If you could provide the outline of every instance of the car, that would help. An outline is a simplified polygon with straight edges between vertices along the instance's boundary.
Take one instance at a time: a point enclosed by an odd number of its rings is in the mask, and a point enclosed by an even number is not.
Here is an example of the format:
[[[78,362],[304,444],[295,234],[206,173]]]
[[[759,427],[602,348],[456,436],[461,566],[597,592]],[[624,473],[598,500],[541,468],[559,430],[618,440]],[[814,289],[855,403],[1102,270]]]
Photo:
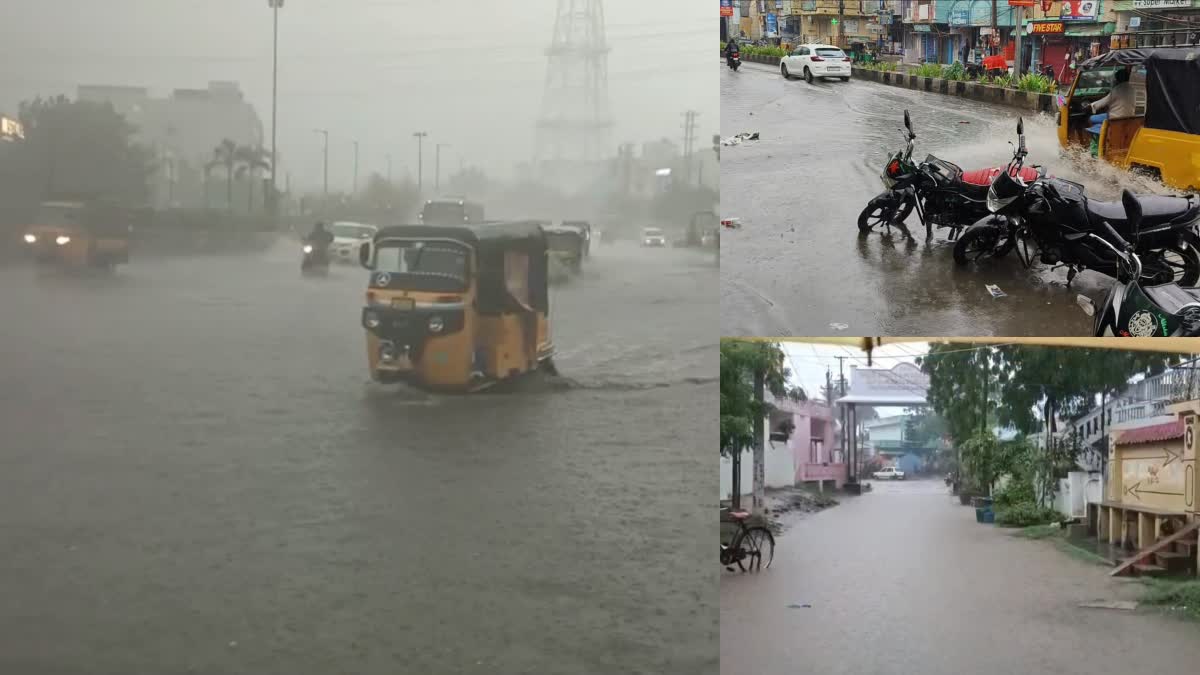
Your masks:
[[[906,476],[904,472],[895,467],[884,467],[884,468],[873,473],[873,477],[878,480],[904,480]]]
[[[645,247],[665,247],[667,243],[666,237],[662,229],[654,227],[648,227],[643,230],[642,235],[642,245]]]
[[[851,59],[840,47],[814,43],[796,46],[791,52],[780,60],[780,72],[785,79],[801,76],[811,84],[815,78],[825,78],[836,77],[848,82],[851,75]]]
[[[332,223],[328,228],[333,237],[329,252],[331,261],[340,263],[359,264],[359,250],[363,242],[370,240],[375,234],[378,228],[373,225],[342,221]]]

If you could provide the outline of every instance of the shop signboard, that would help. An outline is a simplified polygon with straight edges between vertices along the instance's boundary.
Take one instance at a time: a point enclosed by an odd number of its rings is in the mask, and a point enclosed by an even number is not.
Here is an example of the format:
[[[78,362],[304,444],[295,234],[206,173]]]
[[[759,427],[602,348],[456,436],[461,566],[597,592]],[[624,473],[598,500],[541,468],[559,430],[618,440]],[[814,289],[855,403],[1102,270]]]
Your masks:
[[[931,32],[931,26],[927,24],[916,24],[911,28],[915,32],[922,32],[926,33]]]
[[[949,15],[949,25],[956,26],[964,26],[969,25],[970,12],[969,8],[953,9]]]
[[[1036,0],[1008,0],[1007,4],[1011,7],[1032,7],[1036,5]]]
[[[1065,25],[1061,22],[1039,22],[1029,24],[1029,33],[1034,34],[1062,34],[1065,30]]]
[[[1099,4],[1098,0],[1067,0],[1062,3],[1060,19],[1065,22],[1095,22],[1097,19]]]
[[[1193,5],[1193,0],[1133,0],[1133,9],[1158,9],[1167,8],[1172,9],[1189,8]]]
[[[732,0],[721,0],[720,7],[720,17],[732,17],[733,13]]]

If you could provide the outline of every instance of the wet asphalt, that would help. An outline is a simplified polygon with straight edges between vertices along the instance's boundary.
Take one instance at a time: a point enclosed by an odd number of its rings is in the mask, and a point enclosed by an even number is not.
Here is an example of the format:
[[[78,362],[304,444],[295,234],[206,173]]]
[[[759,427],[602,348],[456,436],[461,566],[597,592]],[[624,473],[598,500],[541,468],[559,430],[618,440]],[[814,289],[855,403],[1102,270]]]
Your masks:
[[[981,267],[961,269],[954,264],[946,230],[936,231],[929,245],[914,213],[908,220],[917,242],[877,234],[858,238],[856,219],[869,200],[884,189],[879,177],[890,154],[905,147],[901,133],[903,109],[909,109],[917,136],[914,158],[934,154],[968,170],[1005,164],[1011,157],[1018,117],[1024,115],[1030,163],[1043,164],[1051,174],[1083,183],[1094,198],[1117,199],[1122,184],[1139,191],[1166,191],[1161,185],[1135,179],[1089,157],[1059,154],[1053,118],[1027,111],[863,81],[785,81],[776,68],[746,62],[737,74],[721,65],[722,137],[757,131],[761,139],[722,149],[722,217],[740,217],[743,229],[722,233],[722,335],[1090,335],[1091,321],[1077,305],[1077,294],[1101,299],[1112,281],[1098,273],[1084,272],[1066,289],[1066,270],[1024,269],[1015,256]],[[1008,297],[992,298],[985,285],[996,284]]]
[[[1066,554],[1049,541],[1012,537],[1009,530],[976,523],[973,508],[961,506],[939,479],[874,483],[874,490],[859,497],[844,497],[839,505],[814,514],[784,516],[791,527],[778,539],[772,568],[756,575],[721,574],[721,672],[725,675],[767,675],[805,673],[872,675],[1007,675],[1015,673],[1114,675],[1133,672],[1188,672],[1200,658],[1194,623],[1152,612],[1079,608],[1079,602],[1138,598],[1140,582],[1109,577],[1110,569]]]
[[[359,313],[366,272],[354,267],[336,268],[328,279],[301,280],[295,246],[284,242],[261,255],[134,260],[110,278],[47,275],[20,264],[0,271],[0,673],[108,673],[717,673],[718,664],[717,571],[711,563],[713,466],[718,272],[711,253],[600,246],[580,280],[553,292],[552,322],[562,380],[531,383],[511,393],[436,397],[368,382]]]

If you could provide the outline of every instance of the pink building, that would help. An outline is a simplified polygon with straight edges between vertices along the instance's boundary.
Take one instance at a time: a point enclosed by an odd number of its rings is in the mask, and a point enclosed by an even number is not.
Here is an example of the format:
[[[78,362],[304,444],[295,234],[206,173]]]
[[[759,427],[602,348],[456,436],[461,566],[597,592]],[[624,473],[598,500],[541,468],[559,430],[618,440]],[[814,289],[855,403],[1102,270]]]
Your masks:
[[[784,422],[790,420],[795,427],[787,443],[792,455],[795,485],[814,483],[823,488],[827,480],[835,489],[840,488],[846,476],[845,468],[839,451],[835,448],[836,438],[836,420],[829,406],[815,401],[795,402],[788,400],[774,402],[777,410],[770,415],[770,432],[776,432]]]

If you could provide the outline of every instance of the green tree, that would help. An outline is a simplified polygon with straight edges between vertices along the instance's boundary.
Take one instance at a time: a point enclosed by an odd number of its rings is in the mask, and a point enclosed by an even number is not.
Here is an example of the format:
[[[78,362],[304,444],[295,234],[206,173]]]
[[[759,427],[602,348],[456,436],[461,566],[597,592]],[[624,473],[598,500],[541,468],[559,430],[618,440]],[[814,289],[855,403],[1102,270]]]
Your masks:
[[[253,147],[247,146],[237,146],[233,151],[233,158],[235,166],[235,175],[240,180],[247,179],[247,213],[252,213],[254,209],[254,185],[258,180],[262,171],[271,169],[270,154],[260,146]]]
[[[993,347],[985,346],[973,349],[965,349],[960,345],[948,343],[932,343],[926,355],[918,358],[917,363],[930,379],[927,399],[934,411],[942,417],[946,429],[955,441],[962,442],[972,437],[979,431],[989,428],[989,406],[994,404],[994,398],[988,392],[1003,375]]]
[[[222,168],[225,172],[227,192],[227,209],[231,214],[233,210],[233,184],[235,173],[239,160],[239,147],[233,140],[225,138],[213,149],[213,157],[206,166],[206,174],[215,168]]]
[[[756,385],[761,381],[762,391],[780,399],[804,400],[806,396],[801,388],[788,385],[789,371],[784,365],[787,356],[777,343],[722,338],[720,345],[720,455],[731,455],[736,462],[747,448],[754,451],[754,492],[756,505],[762,505],[764,475],[762,444],[758,443],[763,421],[775,407],[756,391]],[[734,493],[736,499],[741,490],[735,484]]]
[[[5,154],[29,179],[26,183],[37,191],[36,201],[61,196],[84,198],[103,198],[128,206],[141,206],[147,203],[150,194],[149,179],[156,167],[151,149],[133,140],[136,130],[107,103],[72,101],[62,95],[48,99],[36,98],[19,104],[18,117],[24,127],[25,139],[15,143],[14,152]]]

